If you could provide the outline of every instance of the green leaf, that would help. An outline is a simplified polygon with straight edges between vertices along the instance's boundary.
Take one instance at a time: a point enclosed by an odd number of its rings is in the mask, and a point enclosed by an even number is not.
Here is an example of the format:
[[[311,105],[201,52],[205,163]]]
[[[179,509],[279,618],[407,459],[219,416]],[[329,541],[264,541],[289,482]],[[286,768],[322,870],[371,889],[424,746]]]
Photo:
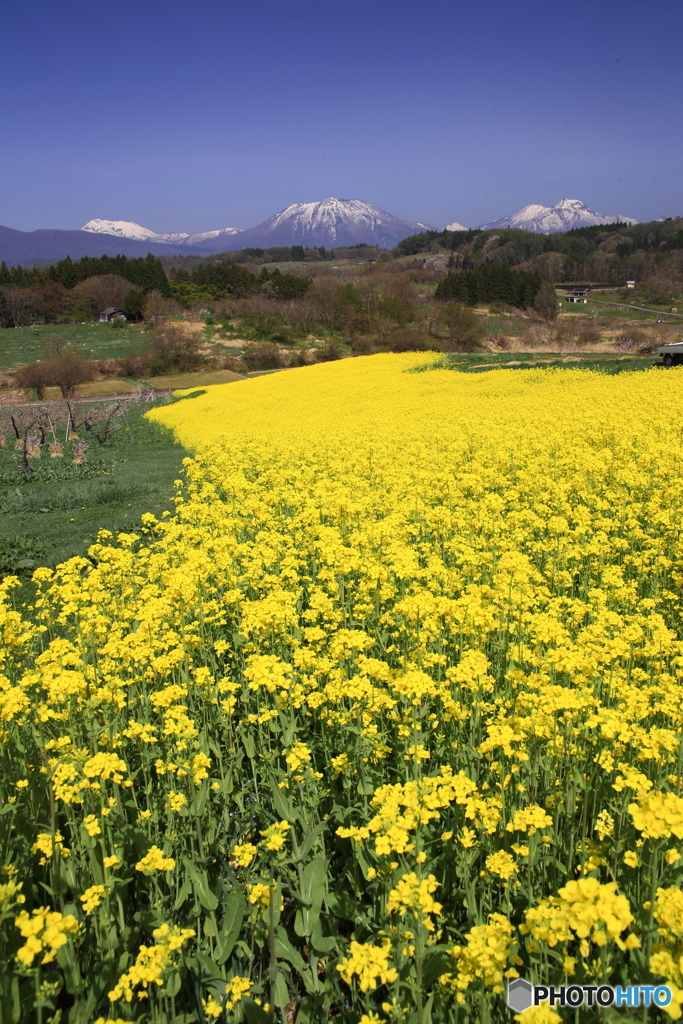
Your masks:
[[[313,846],[316,840],[327,828],[326,823],[321,823],[313,828],[309,834],[308,834],[300,851],[298,860],[303,859]]]
[[[275,780],[271,780],[271,789],[273,796],[274,809],[279,816],[288,821],[296,820],[298,816],[289,800],[286,798],[284,790],[280,789]]]
[[[226,902],[224,917],[216,948],[216,962],[220,965],[224,964],[230,955],[240,934],[244,918],[245,902],[242,892],[234,891],[229,896]]]
[[[435,983],[437,978],[447,971],[450,962],[446,952],[440,951],[431,955],[427,956],[423,970],[423,986],[427,991]]]
[[[215,980],[220,980],[221,976],[224,972],[216,965],[210,957],[200,951],[196,951],[192,958],[197,966],[202,969],[198,973],[200,974],[202,982],[206,983]]]
[[[313,925],[310,938],[311,945],[315,951],[320,954],[327,955],[337,947],[337,940],[333,937],[327,937],[323,936],[322,927],[319,918]]]
[[[269,1024],[270,1018],[268,1014],[260,1007],[250,999],[244,998],[241,1004],[244,1014],[246,1024]]]
[[[277,958],[287,960],[299,973],[304,974],[307,970],[307,965],[296,949],[291,945],[284,927],[278,927],[275,932],[275,953]]]
[[[179,970],[175,970],[170,975],[166,984],[165,993],[167,996],[172,997],[176,996],[179,992],[181,987],[181,978]]]
[[[314,925],[318,920],[326,888],[327,862],[326,858],[316,858],[308,864],[302,874],[300,892],[292,894],[304,904],[296,913],[295,922],[295,932],[302,937],[310,935]]]
[[[180,908],[192,891],[192,883],[187,876],[184,880],[174,904],[173,910],[177,910]]]
[[[346,892],[330,893],[325,896],[325,902],[330,911],[335,914],[338,918],[352,922],[355,922],[358,916],[358,911],[356,902],[353,897]]]
[[[11,980],[11,1018],[12,1024],[19,1024],[21,1016],[21,1004],[19,982],[19,977],[14,973]]]
[[[289,993],[286,981],[282,973],[278,972],[275,980],[274,989],[274,1000],[276,1005],[283,1008],[290,1002]]]
[[[197,868],[195,864],[188,858],[184,857],[183,862],[190,878],[192,882],[193,891],[204,908],[210,911],[216,909],[218,905],[218,899],[210,888],[206,872],[202,869]]]
[[[431,1013],[433,1001],[433,995],[432,993],[426,1003],[423,1007],[421,1021],[422,1019],[422,1024],[432,1024],[432,1013]],[[417,1009],[408,1019],[408,1024],[418,1024],[419,1020]]]

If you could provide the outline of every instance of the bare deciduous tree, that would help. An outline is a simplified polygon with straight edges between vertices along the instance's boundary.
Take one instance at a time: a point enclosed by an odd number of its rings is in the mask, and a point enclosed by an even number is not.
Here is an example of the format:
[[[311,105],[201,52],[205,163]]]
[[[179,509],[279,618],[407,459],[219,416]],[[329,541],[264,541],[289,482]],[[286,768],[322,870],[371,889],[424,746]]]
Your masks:
[[[85,300],[93,313],[98,313],[111,306],[121,307],[125,297],[130,291],[132,287],[131,283],[116,275],[98,275],[86,279],[76,284],[72,291],[72,295],[77,299]]]
[[[16,371],[14,377],[17,387],[35,391],[37,398],[41,401],[45,399],[45,394],[47,386],[51,383],[49,368],[49,364],[42,361],[37,361],[22,367]]]
[[[78,385],[94,380],[95,372],[94,367],[75,350],[69,348],[65,348],[46,363],[46,369],[49,376],[49,382],[59,386],[64,399],[75,397]]]

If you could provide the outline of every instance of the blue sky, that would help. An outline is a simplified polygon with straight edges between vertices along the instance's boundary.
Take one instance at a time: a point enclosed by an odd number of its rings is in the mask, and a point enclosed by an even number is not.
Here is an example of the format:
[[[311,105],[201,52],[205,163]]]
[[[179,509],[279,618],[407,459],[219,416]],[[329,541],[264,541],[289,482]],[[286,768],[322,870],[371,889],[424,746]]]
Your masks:
[[[333,196],[366,200],[402,218],[442,226],[453,219],[470,226],[505,215],[532,201],[550,205],[562,198],[580,198],[600,213],[629,215],[642,220],[683,214],[681,189],[683,4],[674,2],[520,0],[516,4],[453,0],[236,2],[211,0],[119,0],[116,5],[70,0],[58,4],[38,1],[4,7],[3,32],[0,185],[0,224],[24,230],[79,227],[91,217],[132,220],[158,231],[198,231],[229,226],[249,228],[290,204]]]

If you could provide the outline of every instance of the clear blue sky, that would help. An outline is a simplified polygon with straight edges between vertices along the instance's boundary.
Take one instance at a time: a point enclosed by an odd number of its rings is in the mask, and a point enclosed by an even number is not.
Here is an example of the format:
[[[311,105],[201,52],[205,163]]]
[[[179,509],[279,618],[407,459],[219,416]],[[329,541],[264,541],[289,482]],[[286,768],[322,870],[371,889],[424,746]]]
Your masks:
[[[133,220],[157,231],[197,231],[230,226],[249,228],[290,204],[333,196],[366,200],[402,218],[442,225],[455,219],[470,226],[505,215],[532,201],[550,205],[562,198],[580,198],[600,213],[630,215],[642,220],[683,214],[682,175],[683,6],[679,0],[593,0],[562,4],[552,0],[520,0],[516,3],[452,0],[236,1],[232,0],[120,0],[115,4],[39,1],[6,5],[3,15],[0,223],[17,229],[76,228],[92,217]]]

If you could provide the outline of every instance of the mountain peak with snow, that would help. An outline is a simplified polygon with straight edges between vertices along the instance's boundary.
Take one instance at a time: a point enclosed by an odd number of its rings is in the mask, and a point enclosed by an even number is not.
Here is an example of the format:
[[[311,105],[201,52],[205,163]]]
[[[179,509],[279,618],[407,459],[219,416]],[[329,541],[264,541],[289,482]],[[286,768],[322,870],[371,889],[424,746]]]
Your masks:
[[[134,222],[97,219],[91,219],[79,230],[100,234],[105,234],[133,240],[167,244],[180,243],[184,245],[194,245],[221,235],[235,235],[240,229],[228,228],[205,232],[192,234],[186,232],[178,233],[157,233]]]
[[[366,202],[330,197],[320,201],[292,204],[254,228],[242,232],[229,248],[260,247],[301,245],[305,247],[321,246],[332,248],[355,245],[363,242],[384,247],[393,247],[403,238],[420,231],[432,230],[432,226],[418,222],[406,222]]]
[[[480,225],[481,229],[517,228],[538,233],[553,233],[588,226],[621,222],[632,224],[638,223],[635,219],[616,215],[602,215],[591,210],[580,200],[564,198],[552,207],[547,207],[537,204],[530,204],[510,215],[489,223]]]

